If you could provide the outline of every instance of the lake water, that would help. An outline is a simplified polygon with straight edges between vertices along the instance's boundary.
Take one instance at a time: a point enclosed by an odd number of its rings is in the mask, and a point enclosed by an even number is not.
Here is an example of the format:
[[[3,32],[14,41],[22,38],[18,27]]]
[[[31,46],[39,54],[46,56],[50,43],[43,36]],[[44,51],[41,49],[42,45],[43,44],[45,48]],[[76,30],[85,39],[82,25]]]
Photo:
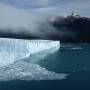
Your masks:
[[[50,90],[48,89],[57,90],[81,90],[79,89],[86,90],[90,90],[90,44],[88,43],[84,43],[86,44],[81,43],[73,44],[70,43],[66,44],[61,44],[61,48],[57,51],[54,53],[52,53],[48,55],[44,58],[42,58],[46,55],[44,54],[39,54],[35,56],[40,58],[37,59],[36,61],[35,58],[31,58],[25,59],[28,63],[32,63],[37,64],[44,68],[45,68],[49,71],[50,71],[60,74],[58,73],[63,73],[68,74],[65,79],[59,80],[49,80],[43,81],[45,80],[39,81],[30,81],[20,80],[4,81],[5,82],[1,81],[0,82],[0,90],[37,90],[35,89],[42,90]],[[31,62],[30,60],[31,59]]]

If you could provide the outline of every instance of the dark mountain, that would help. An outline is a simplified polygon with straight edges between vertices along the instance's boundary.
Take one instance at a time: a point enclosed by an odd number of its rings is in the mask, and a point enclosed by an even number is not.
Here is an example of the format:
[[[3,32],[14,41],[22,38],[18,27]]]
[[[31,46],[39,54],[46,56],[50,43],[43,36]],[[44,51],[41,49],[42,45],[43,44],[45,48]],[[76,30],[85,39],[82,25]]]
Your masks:
[[[78,16],[80,15],[74,15],[76,16],[72,15],[70,15],[66,17],[57,17],[51,22],[56,29],[58,29],[58,30],[63,32],[65,34],[63,36],[58,38],[60,41],[67,42],[90,42],[90,18],[84,17]]]
[[[90,42],[90,18],[86,17],[82,17],[78,15],[72,15],[74,14],[70,15],[66,17],[62,17],[58,16],[51,19],[43,23],[40,23],[38,27],[38,29],[37,27],[34,33],[29,32],[31,31],[30,30],[26,30],[25,28],[25,30],[21,29],[14,31],[13,29],[9,30],[8,29],[4,30],[0,29],[0,37],[6,38],[10,38],[25,39],[40,39],[55,40],[60,40],[62,42]]]

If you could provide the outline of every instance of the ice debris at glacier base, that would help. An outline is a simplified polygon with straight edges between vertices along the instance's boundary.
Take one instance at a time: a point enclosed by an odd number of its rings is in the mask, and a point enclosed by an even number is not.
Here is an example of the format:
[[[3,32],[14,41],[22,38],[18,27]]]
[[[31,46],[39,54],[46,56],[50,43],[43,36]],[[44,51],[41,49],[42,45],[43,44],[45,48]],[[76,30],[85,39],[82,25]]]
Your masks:
[[[11,64],[18,60],[20,60],[28,57],[33,54],[46,50],[53,48],[58,47],[60,46],[60,42],[58,41],[44,40],[24,40],[18,39],[4,38],[0,38],[0,67],[5,66],[9,64]]]
[[[5,81],[14,80],[18,79],[16,80],[58,80],[65,79],[67,75],[68,74],[58,74],[54,72],[49,71],[44,68],[43,68],[38,65],[29,63],[22,61],[18,61],[18,62],[11,64],[13,65],[7,65],[9,66],[0,68],[0,81]]]

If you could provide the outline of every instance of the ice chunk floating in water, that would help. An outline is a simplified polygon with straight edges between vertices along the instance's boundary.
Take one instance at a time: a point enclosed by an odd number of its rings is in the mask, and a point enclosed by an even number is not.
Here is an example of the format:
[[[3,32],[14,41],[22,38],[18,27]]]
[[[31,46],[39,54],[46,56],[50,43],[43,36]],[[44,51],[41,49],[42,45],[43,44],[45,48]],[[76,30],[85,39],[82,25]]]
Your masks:
[[[64,78],[68,75],[66,74],[57,74],[54,72],[49,71],[44,68],[40,67],[39,65],[28,63],[24,61],[19,61],[15,63],[6,67],[0,68],[0,81],[5,81],[17,79],[22,80],[57,80],[66,79]]]
[[[5,66],[9,64],[15,63],[14,62],[28,57],[33,54],[46,50],[56,47],[60,46],[60,45],[59,41],[55,41],[45,40],[24,40],[16,39],[4,38],[0,38],[0,67]]]

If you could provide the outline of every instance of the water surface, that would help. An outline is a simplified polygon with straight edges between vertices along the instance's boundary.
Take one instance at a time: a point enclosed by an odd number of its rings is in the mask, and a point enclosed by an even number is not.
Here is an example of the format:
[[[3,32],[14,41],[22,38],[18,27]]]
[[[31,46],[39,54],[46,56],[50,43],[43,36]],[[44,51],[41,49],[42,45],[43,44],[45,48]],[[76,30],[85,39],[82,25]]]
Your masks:
[[[33,90],[37,89],[42,90],[52,89],[53,90],[68,90],[66,89],[71,90],[81,90],[79,89],[86,90],[90,90],[90,44],[88,43],[82,44],[84,43],[72,44],[68,43],[70,44],[62,44],[60,49],[54,53],[52,53],[48,55],[44,58],[41,57],[45,54],[38,54],[37,57],[39,57],[38,60],[34,60],[34,63],[33,60],[34,59],[36,58],[32,58],[32,61],[30,62],[30,58],[26,59],[25,60],[29,63],[32,63],[40,65],[40,67],[46,68],[49,71],[54,72],[59,74],[60,73],[64,73],[68,74],[67,78],[66,79],[58,80],[50,80],[42,81],[44,80],[40,81],[31,81],[15,80],[3,82],[0,82],[0,89],[3,90],[7,90],[5,89],[9,90],[11,89],[15,90],[19,89],[26,90],[31,90],[29,89]]]

